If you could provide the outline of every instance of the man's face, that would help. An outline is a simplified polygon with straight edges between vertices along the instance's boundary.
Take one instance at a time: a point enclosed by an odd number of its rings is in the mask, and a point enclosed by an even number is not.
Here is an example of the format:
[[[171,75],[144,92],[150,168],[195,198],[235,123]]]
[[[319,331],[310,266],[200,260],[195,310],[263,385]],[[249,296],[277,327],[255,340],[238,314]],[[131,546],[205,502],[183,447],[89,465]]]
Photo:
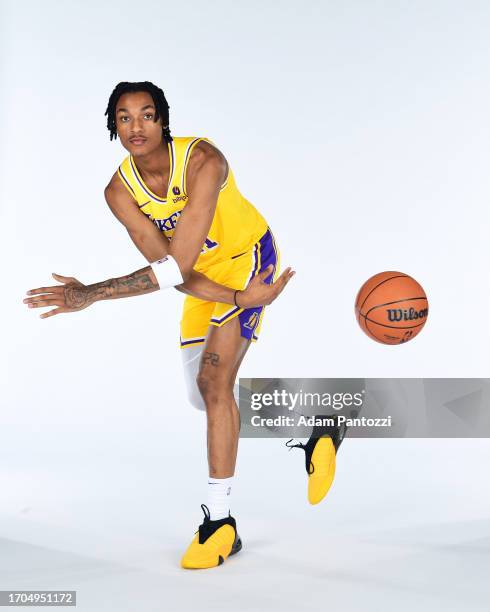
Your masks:
[[[122,95],[119,99],[116,106],[116,126],[118,135],[124,148],[135,156],[148,154],[160,146],[162,139],[162,123],[160,118],[156,123],[154,120],[156,110],[151,95],[146,92],[137,92]]]

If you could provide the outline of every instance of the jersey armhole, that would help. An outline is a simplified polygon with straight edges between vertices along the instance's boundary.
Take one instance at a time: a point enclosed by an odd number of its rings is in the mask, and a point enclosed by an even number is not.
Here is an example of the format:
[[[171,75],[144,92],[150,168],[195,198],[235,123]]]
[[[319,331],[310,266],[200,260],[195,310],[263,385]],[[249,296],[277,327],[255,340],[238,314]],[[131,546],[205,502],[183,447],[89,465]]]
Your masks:
[[[211,140],[206,138],[201,138],[201,140],[203,140],[207,142],[222,154],[225,159],[227,168],[226,169],[226,175],[224,180],[221,186],[220,187],[220,191],[221,191],[226,188],[228,184],[229,176],[231,171],[230,168],[228,160],[226,158]]]
[[[199,137],[194,140],[191,144],[187,152],[182,174],[182,184],[184,193],[187,195],[187,187],[186,182],[187,166],[190,159],[193,148],[201,141],[207,142],[209,144],[214,148],[219,151],[214,143],[210,139],[203,137]],[[220,187],[220,192],[227,187],[230,171],[229,163],[225,157],[227,168],[226,175],[224,181]]]

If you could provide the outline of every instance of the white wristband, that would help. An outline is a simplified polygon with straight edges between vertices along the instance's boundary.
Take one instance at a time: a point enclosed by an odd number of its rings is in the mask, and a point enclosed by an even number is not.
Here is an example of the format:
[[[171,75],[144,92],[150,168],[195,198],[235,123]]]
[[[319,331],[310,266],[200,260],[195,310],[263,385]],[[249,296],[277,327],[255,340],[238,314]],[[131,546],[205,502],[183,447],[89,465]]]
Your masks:
[[[170,255],[150,264],[157,279],[160,289],[164,289],[182,284],[184,281],[178,265],[175,259]]]

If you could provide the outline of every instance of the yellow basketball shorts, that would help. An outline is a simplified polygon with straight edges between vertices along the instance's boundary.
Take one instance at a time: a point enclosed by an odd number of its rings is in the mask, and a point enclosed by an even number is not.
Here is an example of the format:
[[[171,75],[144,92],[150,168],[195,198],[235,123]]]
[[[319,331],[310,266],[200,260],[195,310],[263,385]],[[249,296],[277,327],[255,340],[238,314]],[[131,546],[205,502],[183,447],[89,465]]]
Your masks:
[[[246,339],[256,341],[260,331],[264,310],[263,306],[245,309],[239,308],[233,305],[202,300],[188,295],[184,302],[181,324],[181,347],[194,346],[205,342],[206,337],[210,325],[221,326],[238,316],[242,335]],[[205,275],[212,280],[231,288],[241,290],[246,288],[253,277],[272,264],[274,270],[264,281],[270,284],[276,279],[279,269],[279,254],[272,233],[269,228],[259,241],[248,251],[238,254],[227,260],[214,264],[207,269]]]

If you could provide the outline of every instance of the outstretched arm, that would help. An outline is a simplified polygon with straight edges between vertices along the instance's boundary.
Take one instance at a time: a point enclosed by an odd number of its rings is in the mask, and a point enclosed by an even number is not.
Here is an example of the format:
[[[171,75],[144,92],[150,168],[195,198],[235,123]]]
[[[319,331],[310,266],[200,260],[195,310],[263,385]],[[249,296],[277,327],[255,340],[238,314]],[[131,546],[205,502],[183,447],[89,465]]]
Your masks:
[[[59,285],[32,289],[26,293],[31,297],[23,299],[29,308],[48,307],[56,307],[51,310],[40,315],[41,319],[61,313],[75,312],[86,308],[97,301],[111,299],[134,296],[152,292],[158,290],[158,285],[152,271],[151,267],[147,267],[126,276],[112,279],[89,285],[85,285],[73,277],[67,277],[54,273],[52,278],[63,284]]]
[[[53,273],[53,278],[63,284],[30,289],[24,301],[30,308],[53,307],[50,311],[43,313],[40,318],[45,318],[62,313],[79,311],[100,300],[114,299],[146,294],[158,290],[159,286],[151,265],[127,275],[87,285],[72,277],[66,277]],[[216,283],[205,276],[192,270],[185,283],[176,287],[180,291],[207,300],[232,304],[236,302],[243,308],[270,304],[282,291],[294,273],[288,267],[273,285],[268,285],[263,281],[271,272],[270,268],[253,278],[247,289],[237,295],[233,289]],[[117,218],[124,224],[133,242],[149,262],[156,261],[169,253],[169,241],[137,207],[115,174],[105,192],[107,202]]]
[[[30,297],[23,299],[29,308],[52,307],[51,310],[40,315],[41,319],[62,313],[75,312],[86,308],[97,301],[135,296],[153,292],[160,289],[152,269],[149,265],[131,274],[89,285],[85,285],[73,277],[67,277],[53,273],[53,278],[63,284],[59,285],[32,289],[27,292]],[[197,283],[201,285],[200,295],[204,295],[206,299],[232,304],[236,303],[243,308],[270,304],[282,291],[287,283],[294,273],[288,268],[273,285],[265,284],[265,279],[272,271],[271,266],[252,279],[246,290],[238,292],[210,281],[216,288],[208,285],[197,278]],[[182,288],[182,291],[193,295],[192,290]],[[220,296],[220,300],[215,299]]]

